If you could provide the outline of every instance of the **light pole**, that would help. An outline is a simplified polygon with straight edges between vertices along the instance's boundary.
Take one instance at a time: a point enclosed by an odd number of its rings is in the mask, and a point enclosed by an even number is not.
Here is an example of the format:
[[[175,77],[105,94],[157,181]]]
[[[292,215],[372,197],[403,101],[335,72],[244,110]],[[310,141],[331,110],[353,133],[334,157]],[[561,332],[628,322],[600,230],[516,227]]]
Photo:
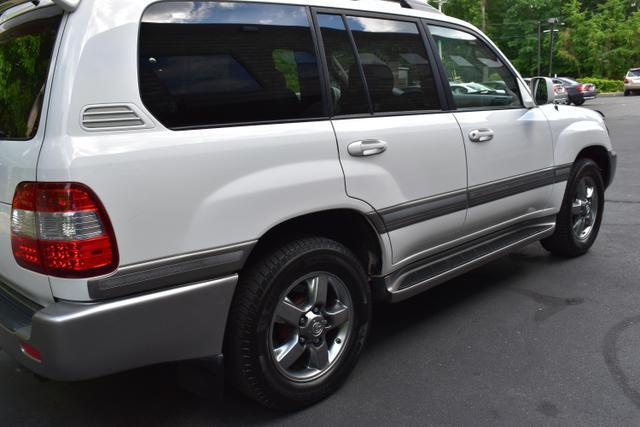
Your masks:
[[[553,76],[552,72],[553,66],[553,51],[555,36],[555,32],[559,31],[555,29],[556,24],[557,25],[561,23],[560,22],[558,18],[551,18],[547,21],[551,26],[550,32],[551,34],[550,50],[549,73],[549,77]]]
[[[542,21],[538,21],[538,30],[537,37],[538,35],[537,42],[537,77],[541,76],[541,29]]]

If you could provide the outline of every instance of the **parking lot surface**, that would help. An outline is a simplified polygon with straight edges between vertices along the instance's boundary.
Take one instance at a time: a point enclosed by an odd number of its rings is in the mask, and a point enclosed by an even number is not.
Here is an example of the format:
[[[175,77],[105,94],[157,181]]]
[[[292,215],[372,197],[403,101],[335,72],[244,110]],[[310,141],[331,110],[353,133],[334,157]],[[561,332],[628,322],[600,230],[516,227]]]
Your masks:
[[[296,425],[488,425],[636,426],[640,424],[640,142],[640,97],[615,97],[586,102],[585,106],[605,113],[615,149],[619,155],[618,175],[606,198],[605,216],[598,241],[590,253],[578,259],[565,260],[549,256],[537,243],[399,305],[376,306],[371,341],[353,375],[339,392],[321,403],[297,414],[272,413],[228,389],[222,401],[199,397],[180,388],[175,366],[157,366],[81,383],[40,382],[0,351],[0,426],[45,425]]]

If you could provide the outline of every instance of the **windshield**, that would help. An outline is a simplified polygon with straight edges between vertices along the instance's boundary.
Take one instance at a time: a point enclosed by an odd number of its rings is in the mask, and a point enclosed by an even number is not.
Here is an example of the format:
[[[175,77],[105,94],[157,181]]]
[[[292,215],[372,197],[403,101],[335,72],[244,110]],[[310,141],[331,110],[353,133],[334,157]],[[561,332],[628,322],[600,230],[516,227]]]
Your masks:
[[[47,7],[11,19],[0,26],[0,139],[29,140],[37,133],[48,73],[55,41],[62,17],[60,9],[56,7]]]
[[[560,80],[567,84],[572,85],[577,85],[580,83],[576,81],[568,78],[564,78]]]
[[[630,70],[628,74],[628,77],[640,77],[640,69],[636,69],[638,70]]]

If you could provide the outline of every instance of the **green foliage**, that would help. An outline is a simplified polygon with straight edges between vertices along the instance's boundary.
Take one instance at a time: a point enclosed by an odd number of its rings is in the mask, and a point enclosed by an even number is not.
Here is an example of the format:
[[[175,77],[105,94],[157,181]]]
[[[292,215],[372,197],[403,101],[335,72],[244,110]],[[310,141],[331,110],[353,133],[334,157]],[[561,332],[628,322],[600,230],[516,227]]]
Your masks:
[[[35,98],[35,85],[26,80],[33,78],[39,74],[37,69],[39,65],[37,61],[40,52],[41,42],[40,37],[30,36],[23,36],[10,43],[0,45],[0,109],[3,113],[0,119],[0,128],[11,134],[23,136],[27,134],[27,119]]]
[[[485,31],[507,56],[523,75],[532,76],[538,74],[538,23],[542,21],[541,30],[549,30],[548,18],[558,17],[565,25],[557,27],[553,56],[553,74],[572,77],[586,75],[615,80],[622,78],[629,68],[640,67],[640,2],[626,0],[450,0],[445,7],[445,13],[460,18],[480,27],[483,20],[481,14],[481,2],[486,2]],[[541,75],[549,74],[550,33],[541,33]]]
[[[294,52],[290,50],[280,49],[273,50],[272,56],[274,60],[276,69],[284,75],[288,89],[297,94],[300,93],[300,86],[298,68],[294,56]]]
[[[611,80],[593,77],[583,77],[578,79],[580,82],[587,83],[591,83],[595,84],[598,92],[601,93],[623,92],[624,80]]]

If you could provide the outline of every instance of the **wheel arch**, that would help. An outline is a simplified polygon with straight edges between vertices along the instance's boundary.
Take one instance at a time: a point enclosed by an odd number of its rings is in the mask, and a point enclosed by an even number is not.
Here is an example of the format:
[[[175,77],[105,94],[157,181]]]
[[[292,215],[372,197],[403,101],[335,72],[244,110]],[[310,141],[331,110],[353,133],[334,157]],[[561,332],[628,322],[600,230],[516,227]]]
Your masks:
[[[367,215],[353,209],[333,209],[306,214],[289,219],[274,226],[263,234],[258,240],[257,244],[252,250],[245,264],[250,265],[258,259],[270,249],[302,236],[320,236],[330,238],[343,244],[355,254],[369,275],[379,274],[382,270],[382,266],[384,258],[384,246],[383,238]]]
[[[598,145],[594,145],[583,148],[576,157],[576,161],[585,158],[593,160],[597,164],[601,171],[605,187],[609,186],[612,180],[612,167],[608,150],[604,146]]]

